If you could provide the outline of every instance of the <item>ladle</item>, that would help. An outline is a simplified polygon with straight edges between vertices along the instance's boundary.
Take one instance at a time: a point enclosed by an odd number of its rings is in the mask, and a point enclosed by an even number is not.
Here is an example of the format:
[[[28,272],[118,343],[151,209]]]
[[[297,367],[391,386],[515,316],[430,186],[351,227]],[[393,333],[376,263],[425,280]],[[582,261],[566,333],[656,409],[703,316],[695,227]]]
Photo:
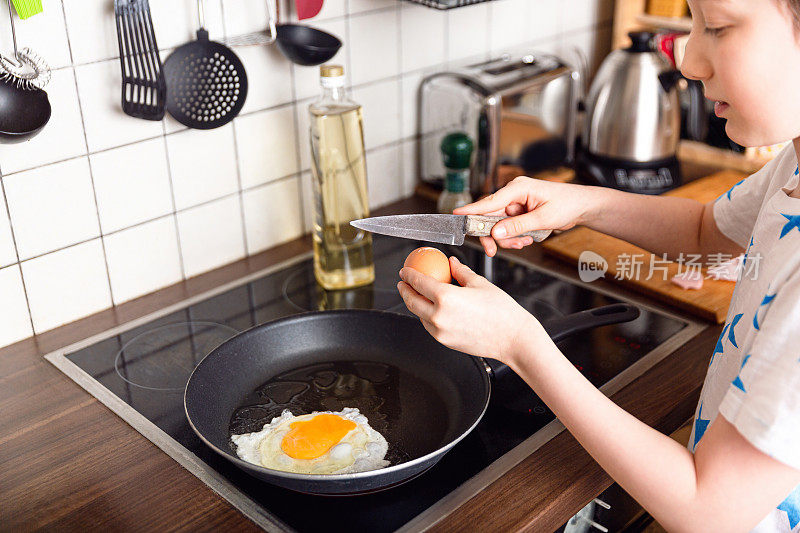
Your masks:
[[[0,143],[7,144],[25,141],[39,133],[49,120],[51,115],[51,107],[47,94],[39,87],[49,81],[50,71],[43,62],[28,49],[18,50],[10,1],[8,3],[14,47],[14,60],[1,55],[2,71],[0,75]]]
[[[47,123],[51,115],[51,106],[46,92],[37,88],[27,89],[23,88],[11,77],[0,78],[0,143],[7,144],[25,141],[38,134]]]
[[[266,1],[269,20],[267,30],[232,37],[225,40],[226,44],[233,46],[268,45],[277,42],[278,47],[285,57],[297,64],[308,66],[319,65],[334,57],[342,45],[341,41],[333,35],[318,29],[309,26],[297,24],[280,24],[278,0],[273,8],[271,1]]]

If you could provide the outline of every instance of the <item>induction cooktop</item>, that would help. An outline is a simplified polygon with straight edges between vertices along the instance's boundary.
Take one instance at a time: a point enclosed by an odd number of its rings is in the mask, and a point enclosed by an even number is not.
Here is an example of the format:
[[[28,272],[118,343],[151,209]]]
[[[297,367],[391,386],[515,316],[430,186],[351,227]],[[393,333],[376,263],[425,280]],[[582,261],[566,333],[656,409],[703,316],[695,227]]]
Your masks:
[[[376,280],[372,285],[351,290],[325,291],[315,282],[310,252],[45,356],[48,360],[260,526],[276,531],[418,531],[435,523],[491,483],[564,429],[547,406],[536,398],[527,414],[513,411],[492,400],[484,417],[472,432],[424,474],[400,486],[374,494],[335,498],[302,494],[275,487],[249,476],[205,446],[190,428],[183,409],[183,389],[193,369],[205,355],[229,337],[256,325],[301,312],[349,308],[366,308],[409,314],[396,290],[397,274],[409,252],[424,243],[374,236]],[[595,286],[571,280],[559,272],[547,271],[501,253],[492,260],[471,244],[461,247],[440,246],[447,255],[454,255],[499,286],[541,321],[575,312],[622,301],[635,304],[642,312],[635,321],[597,328],[561,341],[558,347],[581,372],[607,395],[612,395],[699,332],[703,326],[641,301],[621,300]],[[338,527],[328,517],[339,516]]]

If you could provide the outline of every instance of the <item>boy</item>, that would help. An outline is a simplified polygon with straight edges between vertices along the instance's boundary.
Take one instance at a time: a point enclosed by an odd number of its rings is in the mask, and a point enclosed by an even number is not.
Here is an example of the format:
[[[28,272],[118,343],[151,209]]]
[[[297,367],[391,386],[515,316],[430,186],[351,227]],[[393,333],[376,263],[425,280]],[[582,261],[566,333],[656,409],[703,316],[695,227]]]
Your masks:
[[[688,0],[693,14],[693,25],[682,69],[685,76],[702,81],[708,98],[715,100],[715,113],[727,119],[726,133],[739,144],[759,147],[794,138],[794,143],[763,169],[709,204],[678,198],[642,196],[608,189],[519,178],[493,195],[455,211],[459,214],[506,214],[513,217],[494,227],[492,237],[481,239],[488,255],[494,255],[499,247],[520,248],[531,243],[530,238],[516,236],[533,229],[567,229],[579,223],[675,259],[682,253],[761,256],[758,278],[739,277],[723,331],[713,352],[687,449],[621,410],[588,382],[559,351],[536,320],[507,295],[451,257],[451,270],[460,287],[440,283],[405,267],[398,288],[406,304],[435,338],[454,349],[503,361],[524,378],[600,465],[669,531],[800,531],[800,353],[794,333],[800,323],[800,172],[796,169],[800,147],[800,0]],[[490,307],[493,313],[471,311]]]

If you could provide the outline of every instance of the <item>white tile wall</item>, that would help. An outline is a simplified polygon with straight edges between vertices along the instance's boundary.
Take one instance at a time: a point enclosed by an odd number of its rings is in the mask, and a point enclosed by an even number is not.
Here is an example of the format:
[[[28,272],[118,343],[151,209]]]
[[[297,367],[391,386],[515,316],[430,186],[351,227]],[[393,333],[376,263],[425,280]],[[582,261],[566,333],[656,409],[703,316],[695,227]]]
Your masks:
[[[2,305],[0,305],[0,345],[7,345],[27,337],[33,333],[26,297],[24,292],[19,265],[15,265],[0,269],[0,295],[2,295]]]
[[[114,303],[117,304],[180,281],[183,276],[179,252],[175,218],[170,215],[104,237],[105,246],[111,287]]]
[[[171,192],[167,154],[163,137],[150,140],[90,155],[90,160],[102,232],[107,233],[117,231],[164,215],[174,211]]]
[[[71,59],[65,24],[64,12],[59,3],[45,0],[43,6],[48,7],[42,13],[25,21],[15,25],[17,33],[17,39],[20,47],[29,46],[25,43],[36,42],[35,52],[40,56],[46,59],[47,64],[52,68],[60,68],[71,65]],[[2,20],[2,27],[10,27],[10,23],[6,15]],[[1,35],[10,35],[5,30]]]
[[[419,93],[418,89],[424,78],[429,73],[427,69],[413,72],[403,75],[401,79],[401,101],[402,119],[401,123],[402,131],[402,137],[407,138],[415,135],[418,128],[418,113]]]
[[[108,0],[44,0],[45,13],[16,24],[21,44],[39,51],[55,70],[47,91],[54,111],[51,120],[39,135],[25,144],[0,145],[0,335],[0,346],[79,318],[260,251],[311,230],[311,184],[307,105],[318,93],[318,68],[293,65],[274,47],[236,47],[250,77],[248,97],[241,115],[230,126],[210,131],[188,130],[168,116],[160,123],[130,118],[120,110],[120,71],[112,1]],[[576,45],[596,64],[609,40],[612,0],[498,0],[443,12],[420,7],[405,0],[327,0],[319,16],[303,22],[337,35],[345,43],[334,60],[345,66],[354,98],[364,106],[370,205],[375,208],[412,193],[415,185],[416,90],[424,74],[520,48],[567,53]],[[266,28],[265,0],[205,0],[207,28],[214,39]],[[197,26],[196,0],[150,0],[162,61],[175,47],[194,39]],[[8,49],[6,4],[0,0],[0,35],[4,51]],[[297,20],[291,0],[280,0],[284,22]]]
[[[530,26],[530,10],[534,4],[529,0],[506,0],[502,2],[494,2],[489,4],[491,25],[489,30],[491,51],[495,54],[501,53],[522,43],[529,42],[535,39]]]
[[[243,230],[241,204],[238,194],[178,213],[177,219],[184,269],[184,276],[188,278],[245,257],[245,244]]]
[[[245,114],[256,111],[289,103],[293,100],[292,74],[291,65],[275,47],[252,46],[238,48],[237,53],[242,61],[248,78],[248,93],[241,113]]]
[[[305,232],[302,210],[297,208],[301,200],[300,184],[298,175],[271,183],[249,190],[243,193],[244,218],[248,251],[251,255],[281,243],[301,236]]]
[[[412,195],[416,186],[417,180],[418,153],[416,143],[412,140],[407,140],[402,143],[402,196],[404,197]]]
[[[363,121],[365,146],[367,150],[395,141],[399,138],[400,130],[400,87],[398,79],[394,78],[357,88],[353,92],[353,99],[371,111],[364,114]]]
[[[244,116],[236,121],[236,132],[242,187],[247,188],[265,183],[298,172],[297,144],[294,109],[288,106],[277,109],[259,112]]]
[[[402,196],[402,170],[399,144],[394,144],[387,147],[377,149],[368,154],[367,164],[368,187],[370,208],[374,209],[392,202]]]
[[[197,0],[154,0],[150,4],[159,49],[170,49],[195,39],[198,28],[198,21]],[[222,4],[222,0],[204,0],[205,27],[208,31],[210,39],[221,39],[225,34],[224,30]],[[110,4],[107,2],[98,2],[98,0],[83,0],[96,3]],[[168,54],[162,52],[162,61]],[[242,0],[237,0],[237,5],[243,4]],[[74,0],[65,0],[65,3],[70,3]],[[247,10],[248,6],[242,6]]]
[[[268,11],[266,0],[237,0],[237,3],[227,2],[223,2],[223,11],[225,18],[225,27],[227,35],[237,35],[264,30],[268,25]]]
[[[122,112],[120,100],[121,75],[119,61],[115,59],[77,66],[75,69],[86,137],[89,151],[94,152],[111,148],[157,136],[163,133],[163,126],[158,122],[136,119]]]
[[[101,310],[108,307],[112,304],[107,270],[101,240],[96,239],[29,260],[21,263],[23,277],[25,284],[34,330],[39,333]]]
[[[8,145],[0,144],[0,171],[6,174],[31,168],[81,155],[86,153],[86,146],[73,69],[68,68],[53,72],[51,80],[47,88],[49,100],[52,108],[50,121],[32,142]]]
[[[0,268],[11,265],[17,261],[16,251],[11,230],[10,222],[5,205],[4,196],[0,190],[0,200],[4,200],[0,204]]]
[[[3,179],[19,256],[23,260],[100,236],[97,212],[89,170],[88,157],[82,157],[11,175]]]
[[[399,47],[399,18],[397,10],[393,10],[373,12],[351,16],[349,22],[351,74],[350,78],[354,86],[396,75],[399,69],[400,59],[398,51]]]
[[[303,171],[300,176],[300,182],[303,206],[303,223],[305,232],[312,232],[314,216],[313,209],[314,202],[313,195],[312,173],[309,171]]]
[[[489,52],[489,32],[490,26],[486,22],[489,18],[490,3],[481,3],[452,10],[447,14],[448,20],[448,31],[447,44],[448,60],[485,55]]]
[[[80,64],[118,57],[118,45],[114,14],[113,2],[104,2],[93,0],[68,0],[61,5],[66,17],[66,30],[69,36],[69,43],[74,64]],[[42,4],[49,11],[52,5],[57,4],[52,0],[48,0],[50,5]],[[28,21],[18,23],[18,27],[24,28]],[[37,34],[38,39],[45,37]],[[32,17],[29,21],[33,21],[37,17]],[[0,12],[5,7],[1,5]]]
[[[402,34],[414,33],[414,38],[401,39],[401,64],[402,72],[405,72],[443,63],[446,59],[447,41],[446,36],[447,16],[446,12],[433,10],[423,6],[410,4],[401,6],[400,29]]]
[[[180,210],[226,196],[239,190],[234,144],[233,125],[229,124],[209,131],[197,130],[187,130],[167,136],[167,145],[169,156],[169,166],[171,174],[176,209]]]

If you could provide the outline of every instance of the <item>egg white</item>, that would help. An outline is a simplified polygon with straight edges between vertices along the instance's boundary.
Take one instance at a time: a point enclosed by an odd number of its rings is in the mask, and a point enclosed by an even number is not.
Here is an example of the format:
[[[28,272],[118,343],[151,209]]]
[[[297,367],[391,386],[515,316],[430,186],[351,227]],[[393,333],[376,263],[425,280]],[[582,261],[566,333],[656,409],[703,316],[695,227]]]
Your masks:
[[[272,469],[303,474],[345,474],[375,470],[387,467],[390,463],[384,459],[388,449],[388,443],[381,434],[369,426],[368,419],[355,408],[346,408],[338,412],[315,412],[307,415],[295,416],[287,409],[282,412],[281,416],[273,418],[261,431],[237,435],[232,435],[231,439],[236,446],[237,455],[245,461]],[[322,456],[308,460],[292,458],[281,449],[281,442],[293,422],[308,420],[320,414],[333,414],[354,422],[356,426]]]

